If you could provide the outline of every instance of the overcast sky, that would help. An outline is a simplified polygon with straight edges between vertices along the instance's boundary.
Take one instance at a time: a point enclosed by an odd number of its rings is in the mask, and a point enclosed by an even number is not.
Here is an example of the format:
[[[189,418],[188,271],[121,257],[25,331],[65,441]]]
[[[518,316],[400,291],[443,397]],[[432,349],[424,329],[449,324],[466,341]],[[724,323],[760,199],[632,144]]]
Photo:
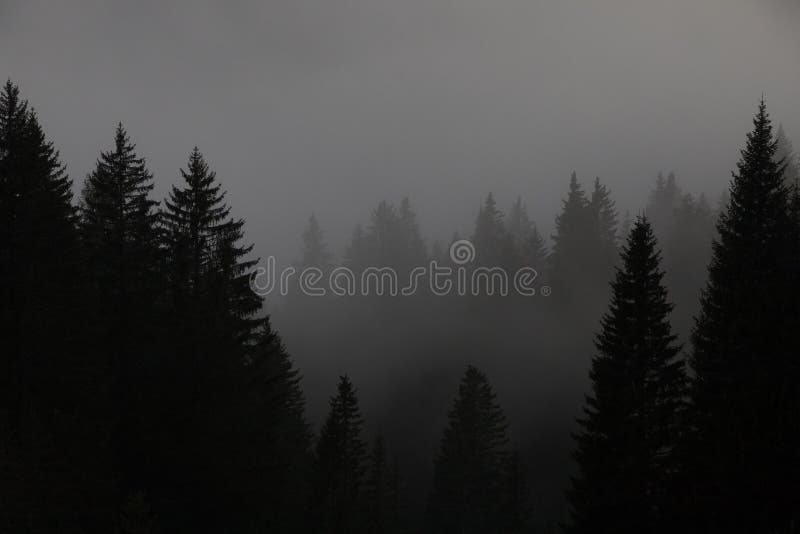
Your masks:
[[[116,122],[122,121],[155,174],[160,197],[175,180],[193,145],[199,145],[227,189],[236,214],[247,218],[247,230],[259,253],[296,257],[300,233],[309,214],[316,211],[338,253],[356,221],[366,219],[377,200],[408,195],[417,206],[425,234],[440,238],[458,230],[466,234],[482,199],[491,189],[505,208],[520,193],[539,225],[548,232],[573,168],[587,184],[597,174],[612,187],[622,208],[639,208],[658,170],[674,170],[691,192],[708,191],[715,198],[726,183],[762,92],[775,119],[800,141],[800,2],[793,0],[265,0],[258,2],[69,2],[0,0],[0,76],[12,78],[38,111],[47,133],[60,150],[76,183],[92,168],[100,149],[109,148]]]

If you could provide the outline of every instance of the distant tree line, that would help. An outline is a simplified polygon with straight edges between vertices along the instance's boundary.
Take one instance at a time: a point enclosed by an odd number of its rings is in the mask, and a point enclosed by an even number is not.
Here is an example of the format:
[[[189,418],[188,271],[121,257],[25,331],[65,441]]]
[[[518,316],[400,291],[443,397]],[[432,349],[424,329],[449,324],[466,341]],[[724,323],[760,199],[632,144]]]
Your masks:
[[[0,340],[0,532],[117,532],[131,534],[166,532],[269,532],[396,533],[423,530],[434,533],[517,533],[533,531],[529,475],[518,447],[511,444],[506,417],[486,374],[470,364],[459,385],[433,463],[429,496],[420,522],[410,521],[409,494],[391,444],[382,434],[367,438],[355,385],[342,375],[318,434],[308,422],[300,374],[248,281],[256,263],[244,234],[244,222],[233,215],[220,181],[196,147],[164,202],[152,199],[153,177],[121,123],[108,150],[102,151],[77,200],[61,159],[16,85],[8,80],[0,95]],[[799,532],[800,522],[800,346],[800,192],[797,160],[782,129],[775,134],[762,100],[727,196],[716,209],[704,198],[683,194],[674,175],[659,175],[644,213],[621,221],[609,189],[597,178],[587,193],[573,172],[549,248],[519,198],[505,216],[490,193],[479,211],[471,238],[476,250],[475,266],[534,267],[560,297],[552,313],[575,322],[575,333],[589,332],[601,316],[590,372],[591,387],[575,436],[576,471],[567,494],[571,517],[562,525],[565,532]],[[357,226],[341,262],[349,267],[390,266],[404,273],[432,259],[449,262],[446,246],[424,241],[413,207],[406,198],[398,205],[380,202],[366,227]],[[334,268],[319,220],[312,215],[304,234],[300,267]],[[498,299],[476,303],[495,314]],[[691,330],[690,344],[684,351],[679,332]],[[513,302],[516,311],[542,305]],[[673,299],[682,310],[673,316]]]

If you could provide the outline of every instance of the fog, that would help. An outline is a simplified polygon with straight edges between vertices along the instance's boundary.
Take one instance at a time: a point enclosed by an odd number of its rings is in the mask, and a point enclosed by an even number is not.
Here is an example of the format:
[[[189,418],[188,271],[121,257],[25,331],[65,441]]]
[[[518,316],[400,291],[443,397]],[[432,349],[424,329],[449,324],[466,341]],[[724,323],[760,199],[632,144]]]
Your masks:
[[[484,195],[491,189],[504,204],[522,194],[539,225],[549,229],[570,171],[605,179],[622,207],[638,208],[658,170],[675,170],[692,191],[716,194],[726,183],[743,134],[749,127],[752,107],[763,91],[768,97],[773,115],[790,133],[800,131],[796,107],[800,90],[800,71],[796,67],[798,6],[773,0],[583,1],[500,1],[275,0],[219,5],[213,2],[0,2],[0,67],[23,87],[78,182],[91,168],[100,148],[109,146],[116,121],[123,121],[154,172],[160,191],[165,191],[194,145],[200,146],[227,187],[231,203],[246,221],[260,254],[295,257],[303,223],[312,211],[318,214],[338,252],[352,228],[380,198],[408,195],[415,202],[426,234],[444,238],[457,229],[466,232]]]
[[[795,139],[800,139],[800,4],[791,0],[402,0],[270,0],[262,2],[60,2],[0,0],[0,73],[18,83],[63,157],[77,192],[101,151],[112,146],[115,124],[122,122],[155,176],[157,199],[177,180],[192,148],[198,146],[222,183],[234,215],[246,219],[246,235],[259,257],[275,256],[282,265],[300,259],[302,232],[312,212],[320,221],[335,262],[341,262],[356,222],[366,225],[378,201],[410,198],[427,245],[472,234],[477,213],[490,191],[504,212],[519,195],[542,235],[550,237],[573,170],[589,191],[596,175],[610,189],[620,215],[644,209],[658,173],[674,171],[684,192],[706,195],[713,206],[725,190],[759,99],[765,94],[772,116]],[[315,426],[322,420],[338,374],[349,372],[358,386],[370,429],[385,432],[407,469],[414,504],[422,501],[436,443],[463,366],[478,359],[493,380],[533,472],[534,499],[546,523],[560,517],[569,455],[571,422],[580,407],[591,350],[591,334],[605,305],[584,310],[586,317],[555,314],[549,304],[521,317],[491,323],[471,309],[458,316],[446,305],[415,318],[407,309],[392,310],[376,319],[349,308],[300,310],[269,296],[265,304],[303,375],[309,415]],[[423,413],[430,416],[414,439],[400,437]],[[678,308],[684,342],[694,308]]]

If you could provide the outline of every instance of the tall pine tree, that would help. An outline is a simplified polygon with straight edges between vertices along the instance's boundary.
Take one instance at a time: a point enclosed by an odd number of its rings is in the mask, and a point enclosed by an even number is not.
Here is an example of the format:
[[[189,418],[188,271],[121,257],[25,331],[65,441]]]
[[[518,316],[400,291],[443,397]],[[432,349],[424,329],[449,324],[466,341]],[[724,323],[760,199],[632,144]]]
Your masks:
[[[522,515],[519,510],[508,509],[510,504],[517,502],[510,493],[520,487],[510,475],[509,468],[516,465],[509,461],[511,452],[508,443],[506,419],[496,399],[496,395],[485,374],[469,365],[459,387],[458,395],[448,416],[448,421],[434,465],[434,485],[428,508],[429,529],[436,533],[470,533],[507,532],[508,522]]]
[[[672,306],[667,300],[656,242],[649,224],[644,218],[638,218],[622,251],[622,264],[612,285],[613,293],[609,310],[602,320],[602,329],[596,340],[597,353],[593,360],[590,374],[593,392],[587,396],[575,454],[579,471],[568,494],[572,516],[568,532],[633,533],[667,531],[664,510],[670,494],[676,467],[674,450],[679,438],[679,415],[682,411],[685,380],[683,361],[676,358],[680,349],[675,343],[668,319]]]
[[[359,408],[355,389],[348,376],[342,376],[339,381],[337,394],[330,400],[330,412],[321,430],[317,444],[312,476],[312,507],[315,517],[315,531],[337,534],[349,534],[358,530],[361,524],[360,507],[362,487],[366,468],[366,445],[361,436],[363,421]]]
[[[103,404],[102,390],[107,387],[105,369],[91,358],[84,325],[88,310],[79,304],[84,277],[80,269],[75,209],[72,204],[72,184],[52,143],[46,139],[37,116],[10,80],[0,89],[0,339],[0,501],[0,531],[36,531],[51,529],[90,529],[109,524],[113,503],[113,481],[103,426],[97,407]],[[79,497],[79,488],[98,496],[92,506]]]
[[[142,426],[147,403],[141,393],[149,390],[149,371],[158,359],[160,323],[154,315],[162,294],[157,203],[150,198],[153,187],[152,175],[147,169],[144,159],[139,157],[124,128],[119,124],[116,130],[113,149],[101,153],[94,171],[87,176],[83,191],[80,226],[85,265],[89,275],[86,296],[92,312],[87,318],[91,333],[92,349],[109,369],[109,399],[106,406],[109,418],[113,418],[112,446],[119,471],[122,499],[128,492],[140,490],[146,463],[141,456],[141,440],[145,435]]]
[[[794,249],[796,242],[781,165],[776,162],[777,145],[763,98],[731,184],[728,207],[719,217],[708,282],[701,299],[701,310],[693,334],[692,432],[687,457],[694,509],[690,521],[704,532],[788,532],[800,526],[800,446],[797,343],[798,292]]]

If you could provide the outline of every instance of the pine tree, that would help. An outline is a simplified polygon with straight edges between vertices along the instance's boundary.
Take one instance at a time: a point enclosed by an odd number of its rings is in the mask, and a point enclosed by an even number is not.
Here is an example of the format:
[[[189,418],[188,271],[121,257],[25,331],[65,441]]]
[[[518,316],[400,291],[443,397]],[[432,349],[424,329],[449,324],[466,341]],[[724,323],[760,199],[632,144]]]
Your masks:
[[[674,210],[669,228],[660,240],[663,245],[663,264],[666,272],[665,281],[677,309],[673,315],[673,325],[682,338],[690,332],[693,320],[699,310],[699,295],[706,281],[705,272],[711,257],[711,243],[714,236],[714,224],[715,216],[705,196],[701,194],[696,201],[691,194],[686,194]]]
[[[626,210],[620,226],[620,236],[628,236],[633,226],[633,220],[630,211]]]
[[[552,236],[553,242],[552,253],[550,257],[552,274],[555,274],[577,269],[574,263],[579,257],[588,228],[589,222],[587,216],[588,201],[585,196],[585,192],[577,181],[577,176],[574,171],[570,178],[567,197],[564,201],[561,213],[557,216],[555,221],[556,233]]]
[[[324,237],[323,232],[316,216],[312,214],[309,220],[303,235],[303,245],[302,256],[300,263],[300,268],[315,267],[320,269],[324,272],[330,269],[332,264],[332,256],[327,248]]]
[[[109,525],[113,491],[111,467],[103,439],[105,428],[96,423],[97,406],[103,402],[104,370],[88,355],[84,324],[88,310],[79,305],[83,281],[76,230],[76,211],[72,203],[72,184],[52,143],[46,138],[37,116],[10,80],[0,89],[0,340],[0,503],[0,531],[30,531],[56,524],[66,529],[99,528]],[[82,480],[83,490],[97,494],[93,515],[76,491],[76,480]]]
[[[539,270],[544,270],[547,257],[547,250],[543,238],[528,215],[527,210],[519,196],[512,206],[506,222],[507,231],[513,241],[516,255],[519,260],[519,265],[513,267],[529,266]]]
[[[610,265],[613,265],[616,253],[617,237],[617,214],[613,200],[611,199],[610,192],[606,186],[600,182],[599,178],[596,178],[590,201],[590,207],[595,226],[595,230],[598,242],[600,253],[605,256]]]
[[[120,324],[123,316],[131,312],[125,308],[134,299],[144,300],[143,292],[153,288],[149,284],[154,272],[158,255],[157,242],[157,203],[149,198],[153,188],[152,174],[147,170],[144,159],[139,158],[123,126],[119,124],[116,130],[114,148],[106,152],[102,152],[95,169],[87,178],[84,184],[81,229],[103,310],[110,314],[110,319]]]
[[[363,420],[359,410],[355,389],[348,376],[342,376],[339,381],[337,395],[330,400],[330,412],[321,430],[317,444],[312,477],[312,508],[315,514],[316,526],[315,531],[331,532],[337,534],[349,534],[356,531],[360,523],[359,506],[366,465],[366,446],[361,437]]]
[[[503,213],[498,209],[493,194],[489,193],[477,217],[472,242],[475,248],[475,265],[493,267],[497,266],[509,267],[516,263],[514,256],[514,251],[512,238],[506,230]]]
[[[252,342],[261,322],[254,316],[261,306],[261,298],[250,289],[249,277],[257,259],[247,258],[254,246],[242,244],[244,220],[232,218],[230,207],[224,202],[225,193],[196,146],[190,155],[187,170],[180,170],[185,183],[183,188],[173,186],[163,215],[165,240],[170,254],[170,283],[177,305],[185,305],[178,314],[194,315],[198,312],[213,311],[212,317],[206,315],[204,323],[199,325],[202,329],[217,328],[228,337],[230,342],[244,347]],[[206,310],[196,310],[200,305]]]
[[[350,242],[345,252],[345,265],[355,272],[360,272],[369,265],[370,261],[369,254],[369,246],[367,237],[361,224],[356,224],[353,231]]]
[[[556,217],[556,232],[553,236],[552,252],[549,258],[549,278],[555,291],[559,296],[558,303],[577,313],[572,317],[587,321],[598,314],[608,295],[608,282],[612,276],[617,252],[617,214],[609,189],[595,178],[593,192],[588,200],[573,171],[570,179],[568,195],[563,204],[562,212]]]
[[[260,399],[277,393],[278,388],[297,387],[268,375],[265,360],[276,369],[282,364],[270,362],[283,352],[279,340],[272,334],[268,319],[256,318],[262,299],[250,290],[249,279],[255,260],[245,258],[253,248],[243,244],[243,221],[235,219],[224,201],[225,193],[197,148],[191,152],[186,170],[181,170],[183,186],[173,186],[163,214],[163,237],[168,259],[166,266],[171,298],[168,317],[170,354],[153,367],[148,408],[155,442],[149,445],[160,455],[161,465],[151,459],[151,480],[166,479],[176,484],[172,487],[160,482],[154,496],[163,508],[164,526],[191,525],[197,531],[246,526],[251,517],[264,512],[263,503],[253,504],[253,500],[270,492],[266,482],[278,472],[264,473],[254,456],[270,452],[265,441],[256,441],[268,429],[252,429],[254,423],[267,424],[274,415]],[[181,449],[172,448],[171,443],[185,443]],[[251,481],[256,472],[264,483]],[[279,346],[269,351],[270,342]]]
[[[674,173],[670,172],[666,180],[660,171],[657,177],[655,186],[649,197],[645,212],[657,236],[661,240],[669,232],[673,217],[674,210],[679,207],[681,201],[682,193],[677,183],[676,177]]]
[[[429,501],[428,516],[430,531],[438,533],[481,533],[502,531],[506,521],[514,514],[503,505],[509,503],[507,471],[509,456],[506,419],[485,374],[469,365],[460,385],[458,395],[448,416],[448,421],[434,466],[434,489]]]
[[[622,264],[612,285],[613,291],[609,311],[603,318],[601,331],[596,340],[597,355],[593,358],[590,376],[593,389],[592,396],[587,396],[575,454],[579,471],[568,494],[572,517],[569,532],[625,533],[655,532],[664,527],[667,517],[661,515],[675,470],[674,449],[679,437],[678,415],[682,410],[685,379],[683,361],[676,358],[680,350],[667,319],[673,306],[668,302],[654,236],[649,223],[643,218],[638,218],[622,252]]]
[[[311,438],[305,416],[305,400],[300,384],[301,378],[279,336],[272,328],[268,319],[264,319],[259,331],[256,345],[243,370],[244,377],[243,388],[246,394],[239,416],[240,423],[245,430],[242,456],[238,461],[241,471],[239,485],[253,490],[243,492],[247,503],[246,511],[252,522],[271,531],[288,532],[306,532],[308,518],[304,515],[308,499],[308,486]]]
[[[149,390],[148,384],[153,364],[159,360],[160,322],[157,314],[162,293],[157,203],[149,198],[154,184],[144,160],[136,155],[134,146],[120,123],[116,130],[114,146],[110,151],[102,152],[93,172],[87,176],[83,191],[80,226],[85,265],[89,275],[85,299],[92,305],[88,320],[93,351],[108,368],[108,400],[103,405],[108,419],[113,421],[111,445],[119,472],[121,496],[140,488],[146,465],[140,450],[145,434],[140,426],[148,409],[141,393]]]
[[[402,229],[402,245],[404,253],[404,259],[403,263],[406,270],[410,270],[414,267],[424,265],[427,258],[427,252],[424,240],[421,235],[416,213],[410,203],[409,197],[404,197],[401,202],[399,209],[400,224]]]
[[[800,432],[798,428],[798,374],[796,334],[798,311],[796,264],[792,263],[795,243],[782,167],[775,160],[777,145],[763,98],[731,184],[727,209],[720,215],[707,286],[701,298],[701,309],[692,338],[694,348],[692,363],[695,376],[692,386],[693,421],[687,456],[690,465],[691,493],[695,507],[690,521],[705,532],[788,532],[800,525],[800,456]]]
[[[398,266],[401,261],[401,239],[402,231],[398,212],[395,205],[383,199],[372,212],[367,234],[367,241],[370,253],[370,265],[379,266]]]

